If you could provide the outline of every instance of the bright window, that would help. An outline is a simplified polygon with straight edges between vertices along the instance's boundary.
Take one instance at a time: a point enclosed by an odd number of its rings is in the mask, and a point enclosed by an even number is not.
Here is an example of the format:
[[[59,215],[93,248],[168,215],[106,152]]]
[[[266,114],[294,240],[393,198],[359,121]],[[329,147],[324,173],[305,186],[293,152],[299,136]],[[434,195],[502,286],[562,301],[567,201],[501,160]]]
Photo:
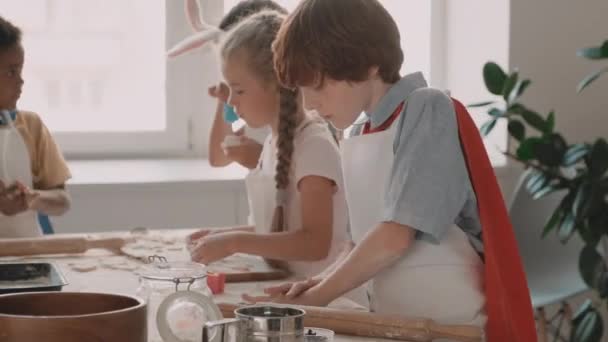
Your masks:
[[[169,84],[167,76],[191,60],[167,63],[165,56],[168,34],[176,37],[172,40],[182,38],[190,32],[185,29],[177,33],[167,29],[170,23],[185,22],[182,1],[133,0],[0,0],[1,15],[22,29],[26,60],[24,70],[24,90],[17,107],[38,113],[52,132],[66,154],[89,156],[141,155],[146,154],[163,155],[181,153],[188,149],[187,134],[190,112],[182,109],[184,97]]]
[[[26,65],[24,71],[24,92],[18,106],[38,112],[53,132],[113,132],[162,131],[166,129],[164,52],[165,12],[164,3],[160,1],[138,0],[51,0],[0,0],[4,15],[24,30],[23,44],[26,52]]]
[[[165,50],[192,32],[184,16],[184,0],[0,0],[1,15],[23,29],[26,54],[25,87],[18,107],[39,113],[67,155],[87,157],[144,156],[204,156],[216,100],[208,98],[206,88],[220,80],[218,58],[207,48],[167,62]],[[485,99],[485,93],[480,84],[470,81],[470,77],[480,77],[482,61],[495,56],[485,56],[498,49],[492,45],[489,50],[470,39],[471,33],[487,32],[474,27],[467,14],[486,3],[480,0],[455,8],[446,1],[380,0],[394,18],[400,29],[405,58],[402,74],[422,70],[431,85],[441,89],[450,88],[455,95],[467,103]],[[240,0],[200,0],[203,18],[213,24]],[[507,130],[503,128],[487,140],[488,146],[505,146]],[[275,0],[290,11],[296,7],[300,0]],[[504,17],[502,7],[497,7],[495,17]],[[470,47],[459,49],[469,43],[475,43]]]

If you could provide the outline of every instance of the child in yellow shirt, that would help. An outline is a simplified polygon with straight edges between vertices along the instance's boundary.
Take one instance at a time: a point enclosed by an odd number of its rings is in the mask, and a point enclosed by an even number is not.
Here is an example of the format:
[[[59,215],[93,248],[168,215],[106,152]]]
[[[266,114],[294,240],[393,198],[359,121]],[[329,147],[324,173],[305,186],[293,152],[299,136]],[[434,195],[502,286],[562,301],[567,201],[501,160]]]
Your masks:
[[[0,16],[0,238],[13,237],[29,237],[43,235],[38,220],[38,213],[45,215],[62,215],[70,208],[70,199],[64,185],[71,176],[62,154],[45,125],[35,113],[17,110],[17,102],[20,97],[23,85],[22,72],[24,61],[24,50],[21,43],[21,30]]]

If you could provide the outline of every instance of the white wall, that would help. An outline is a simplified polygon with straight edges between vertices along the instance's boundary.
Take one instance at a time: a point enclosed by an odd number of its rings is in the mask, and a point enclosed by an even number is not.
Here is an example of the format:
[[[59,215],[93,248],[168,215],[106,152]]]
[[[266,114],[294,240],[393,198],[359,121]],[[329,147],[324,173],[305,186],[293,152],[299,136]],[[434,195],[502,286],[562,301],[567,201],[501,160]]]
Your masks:
[[[576,94],[576,85],[584,76],[608,63],[593,63],[576,56],[576,50],[581,47],[597,45],[608,38],[608,22],[604,19],[608,11],[608,2],[601,0],[578,2],[567,0],[496,0],[492,1],[476,0],[446,1],[446,50],[445,83],[455,97],[468,104],[492,98],[483,85],[482,68],[484,63],[491,60],[510,70],[519,69],[520,74],[532,80],[532,84],[523,99],[526,104],[544,114],[553,109],[556,111],[557,127],[571,142],[588,141],[600,136],[608,138],[608,111],[603,110],[608,102],[604,97],[608,92],[608,77],[599,80],[581,94]],[[505,196],[508,200],[521,170],[516,164],[496,169]],[[506,132],[504,125],[495,129],[493,143],[502,149],[506,146]],[[482,110],[472,111],[477,122],[482,122],[487,118]],[[496,146],[488,146],[491,150]]]
[[[486,90],[483,80],[482,73],[483,65],[489,61],[493,61],[506,68],[509,63],[509,0],[461,0],[446,2],[445,51],[446,55],[445,76],[445,82],[452,95],[466,104],[490,100],[495,97]],[[490,156],[496,165],[506,163],[505,157],[495,151],[505,150],[507,141],[506,126],[503,122],[495,127],[493,134],[486,141],[486,146],[490,152]],[[487,121],[487,116],[483,110],[470,109],[477,124]]]
[[[552,109],[556,110],[557,129],[566,133],[567,138],[577,141],[587,141],[599,136],[608,137],[608,111],[606,110],[608,89],[608,77],[597,81],[580,95],[576,95],[576,85],[585,75],[607,63],[590,62],[576,56],[576,50],[581,47],[598,45],[608,38],[608,1],[602,0],[574,1],[568,0],[512,0],[511,15],[510,64],[532,80],[533,84],[529,89],[525,98],[527,104],[543,113],[547,113]]]
[[[248,212],[247,198],[243,178],[248,171],[235,165],[223,169],[211,168],[206,160],[158,160],[118,161],[85,161],[69,162],[73,177],[69,184],[69,190],[73,200],[71,209],[64,217],[51,218],[57,233],[68,233],[125,230],[137,227],[146,227],[152,229],[212,227],[245,224]]]
[[[169,116],[184,117],[190,118],[189,122],[183,122],[184,127],[180,132],[187,136],[190,144],[189,150],[183,154],[188,157],[206,157],[208,149],[207,139],[216,107],[216,101],[207,95],[207,88],[219,82],[220,78],[220,72],[219,59],[215,48],[208,46],[170,60],[169,59],[167,78],[168,107],[170,111]],[[192,34],[193,32],[184,15],[183,1],[167,1],[167,19],[170,24],[167,28],[167,44],[168,48]],[[201,13],[205,21],[211,24],[218,24],[223,12],[223,2],[218,0],[201,1]]]

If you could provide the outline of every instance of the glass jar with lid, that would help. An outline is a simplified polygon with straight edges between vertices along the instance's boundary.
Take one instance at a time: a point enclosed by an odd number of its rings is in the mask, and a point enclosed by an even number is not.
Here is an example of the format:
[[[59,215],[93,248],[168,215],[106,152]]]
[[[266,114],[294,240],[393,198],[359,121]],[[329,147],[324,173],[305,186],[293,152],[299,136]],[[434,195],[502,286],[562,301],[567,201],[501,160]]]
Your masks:
[[[164,257],[150,257],[150,263],[139,270],[140,284],[136,294],[147,302],[148,308],[148,338],[150,342],[199,342],[202,337],[202,328],[206,322],[222,319],[222,314],[218,307],[213,301],[211,292],[206,283],[207,272],[205,266],[194,262],[168,262]]]

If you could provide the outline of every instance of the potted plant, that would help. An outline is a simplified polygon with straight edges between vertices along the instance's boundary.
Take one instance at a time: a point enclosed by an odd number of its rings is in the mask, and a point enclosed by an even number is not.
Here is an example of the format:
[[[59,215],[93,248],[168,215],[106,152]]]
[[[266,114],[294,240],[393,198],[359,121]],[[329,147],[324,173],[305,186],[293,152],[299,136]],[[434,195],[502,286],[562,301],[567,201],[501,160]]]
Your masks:
[[[608,256],[608,143],[601,137],[589,142],[570,144],[555,128],[555,115],[553,111],[546,114],[539,113],[521,103],[520,98],[531,84],[530,80],[521,77],[517,70],[506,73],[496,63],[488,62],[483,69],[484,82],[490,93],[501,96],[499,103],[493,101],[474,104],[469,107],[486,107],[490,119],[479,128],[484,136],[490,133],[499,120],[507,120],[510,143],[506,156],[532,169],[525,187],[535,199],[540,199],[555,191],[564,191],[565,195],[552,214],[541,233],[543,237],[550,233],[556,233],[564,244],[575,234],[579,234],[585,244],[579,258],[579,267],[581,276],[591,289],[597,292],[603,303],[608,303],[608,276],[607,261],[601,254]],[[573,327],[570,341],[585,342],[600,341],[603,334],[603,326],[602,319],[596,307],[589,301],[579,309],[573,320]],[[602,45],[578,50],[578,55],[586,59],[599,60],[608,59],[608,39]],[[582,91],[608,71],[608,65],[581,80],[578,86],[578,92]]]

